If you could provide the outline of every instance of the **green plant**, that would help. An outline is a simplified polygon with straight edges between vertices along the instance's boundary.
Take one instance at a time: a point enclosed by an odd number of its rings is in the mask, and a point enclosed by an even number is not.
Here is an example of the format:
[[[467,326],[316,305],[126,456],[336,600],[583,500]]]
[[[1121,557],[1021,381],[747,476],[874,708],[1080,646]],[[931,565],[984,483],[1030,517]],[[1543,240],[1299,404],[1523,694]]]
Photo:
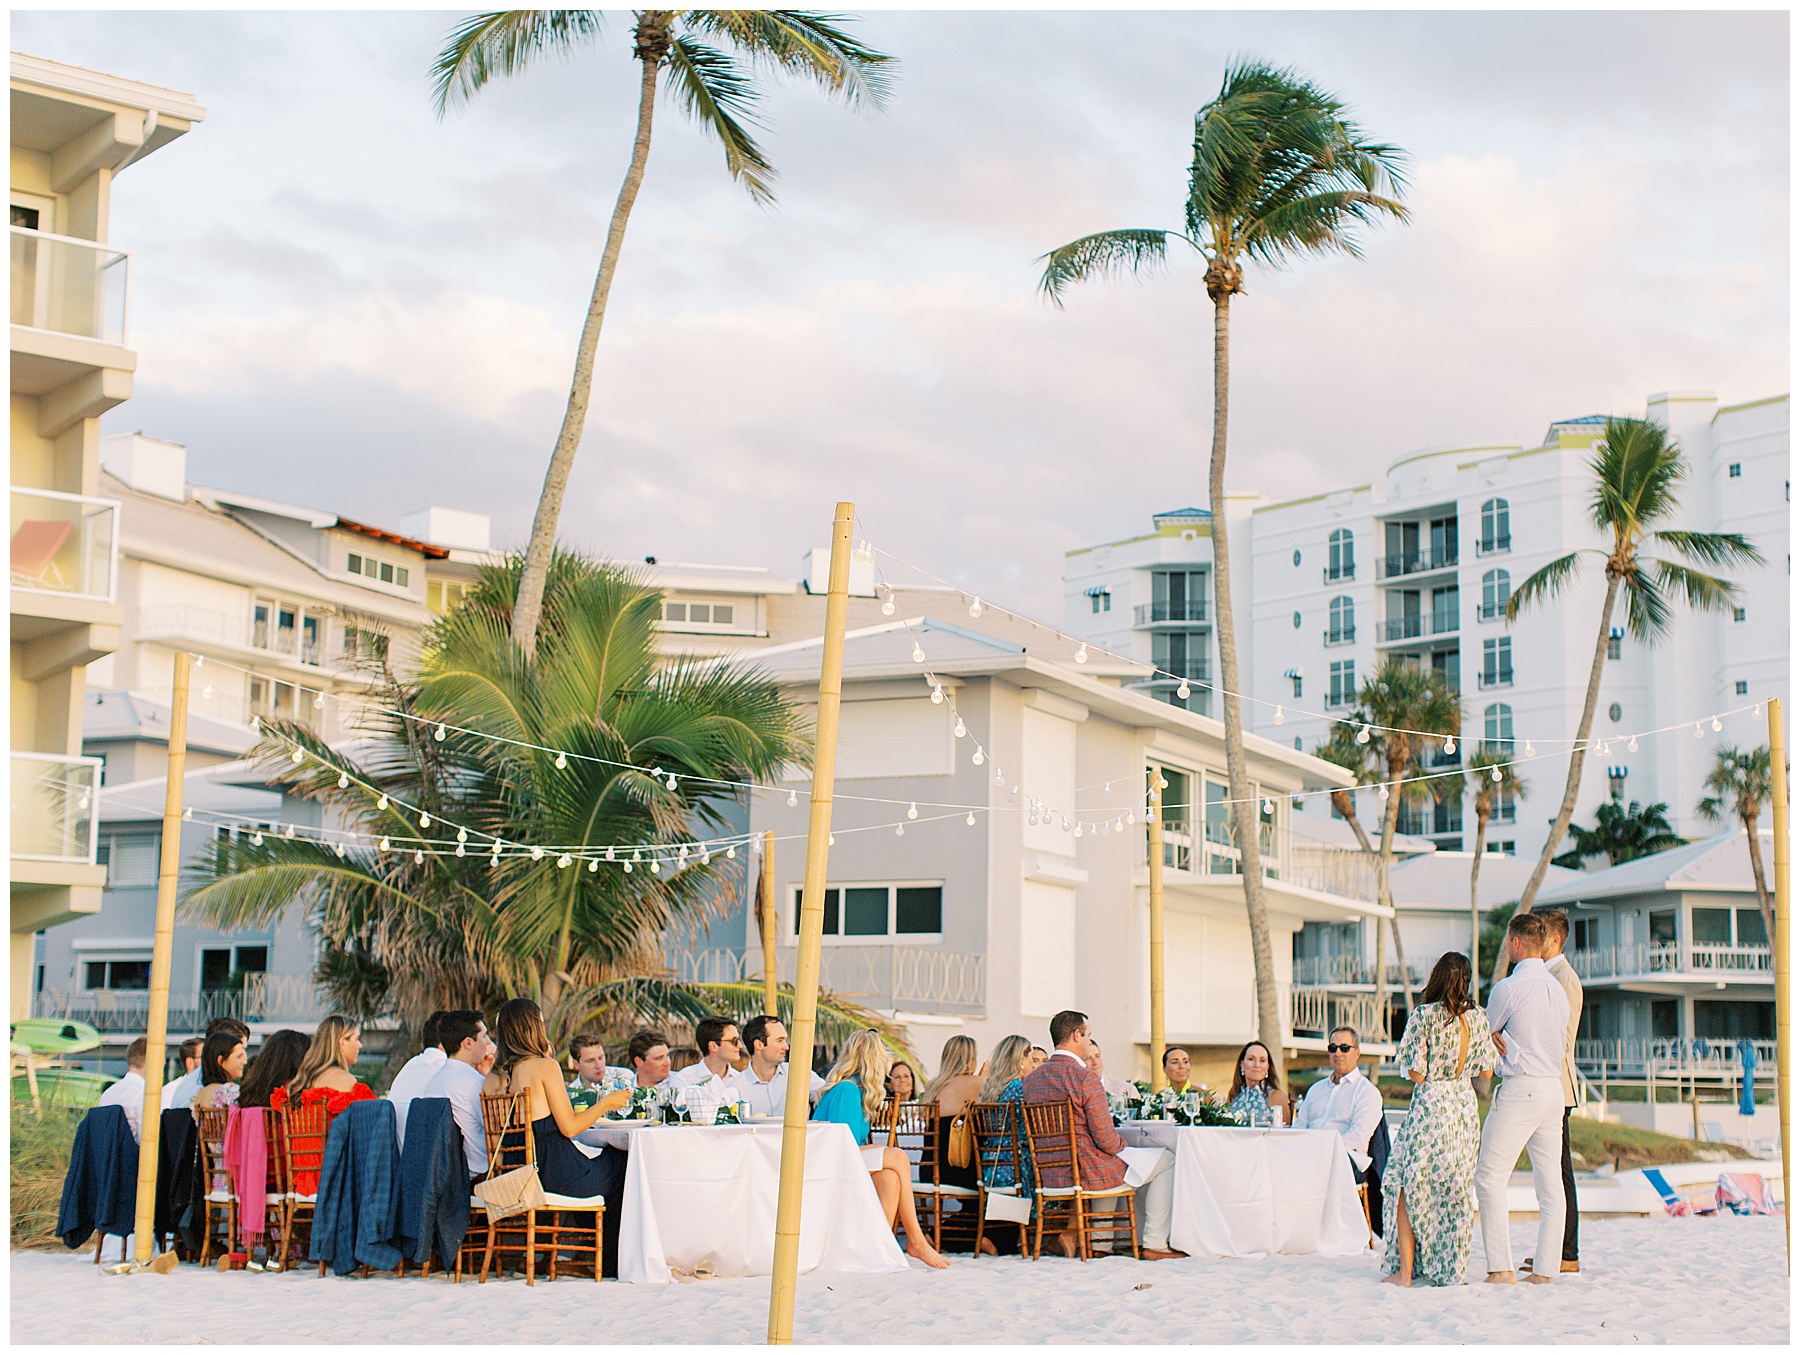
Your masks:
[[[86,1110],[45,1105],[41,1119],[33,1113],[30,1103],[15,1096],[11,1107],[10,1140],[10,1193],[11,1241],[14,1248],[66,1251],[55,1230],[64,1181],[76,1130]]]
[[[1604,855],[1612,866],[1684,845],[1685,840],[1674,833],[1666,818],[1667,804],[1659,803],[1643,806],[1634,800],[1627,807],[1610,800],[1597,807],[1595,828],[1588,830],[1572,823],[1569,827],[1572,849],[1553,862],[1571,869],[1581,869],[1586,857]]]
[[[1500,745],[1483,744],[1466,758],[1465,769],[1475,785],[1473,805],[1477,826],[1470,871],[1471,945],[1470,964],[1476,987],[1481,974],[1482,928],[1478,881],[1484,855],[1488,821],[1504,799],[1522,800],[1529,795],[1529,783],[1517,773],[1512,745],[1508,742]]]
[[[1764,807],[1770,803],[1772,795],[1771,752],[1767,744],[1745,752],[1729,746],[1717,750],[1715,764],[1703,784],[1714,793],[1702,799],[1696,807],[1700,817],[1712,822],[1722,822],[1734,817],[1745,830],[1753,877],[1767,937],[1772,945],[1775,934],[1771,893],[1765,876],[1758,825]]]

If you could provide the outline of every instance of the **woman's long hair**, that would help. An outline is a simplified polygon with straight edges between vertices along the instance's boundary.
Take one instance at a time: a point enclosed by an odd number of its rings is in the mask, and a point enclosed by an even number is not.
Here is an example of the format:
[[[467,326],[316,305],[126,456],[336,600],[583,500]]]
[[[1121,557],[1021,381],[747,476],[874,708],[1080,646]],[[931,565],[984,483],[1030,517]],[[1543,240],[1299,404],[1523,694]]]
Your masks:
[[[555,1053],[548,1037],[541,1009],[537,1003],[527,998],[515,998],[500,1006],[496,1021],[497,1041],[496,1072],[507,1075],[520,1063],[531,1058],[543,1057],[554,1059]]]
[[[885,1079],[891,1058],[876,1031],[864,1030],[851,1035],[844,1043],[837,1061],[826,1078],[823,1091],[838,1083],[848,1081],[856,1083],[860,1092],[864,1113],[873,1121],[879,1113],[885,1098]]]
[[[1267,1045],[1259,1040],[1253,1040],[1246,1043],[1240,1051],[1235,1061],[1232,1079],[1226,1101],[1227,1106],[1233,1101],[1246,1085],[1242,1070],[1243,1061],[1251,1048],[1262,1048],[1269,1060],[1269,1070],[1264,1084],[1266,1090],[1281,1091],[1278,1067],[1269,1050]]]
[[[1470,990],[1471,978],[1470,960],[1462,953],[1453,951],[1442,954],[1434,966],[1421,998],[1421,1004],[1440,1003],[1449,1021],[1455,1021],[1473,1006]]]
[[[304,1033],[290,1029],[283,1029],[269,1036],[247,1068],[240,1084],[239,1105],[246,1107],[268,1107],[275,1088],[285,1085],[294,1078],[309,1047],[309,1039]]]
[[[1011,1035],[1004,1038],[997,1044],[989,1058],[988,1074],[976,1097],[978,1101],[986,1103],[998,1102],[1006,1088],[1014,1080],[1024,1076],[1032,1047],[1028,1038],[1020,1035]]]
[[[974,1038],[964,1035],[956,1035],[947,1040],[942,1049],[939,1071],[918,1096],[918,1101],[936,1103],[945,1087],[956,1077],[973,1075],[977,1069],[978,1046]]]
[[[220,1030],[208,1035],[205,1040],[202,1053],[202,1086],[225,1083],[231,1080],[223,1065],[223,1060],[231,1055],[233,1049],[246,1042],[234,1032]]]
[[[319,1077],[329,1068],[341,1068],[350,1071],[339,1051],[340,1043],[343,1038],[359,1029],[359,1023],[344,1015],[332,1014],[324,1018],[316,1029],[309,1046],[288,1086],[290,1101],[297,1105],[302,1093],[315,1085]]]

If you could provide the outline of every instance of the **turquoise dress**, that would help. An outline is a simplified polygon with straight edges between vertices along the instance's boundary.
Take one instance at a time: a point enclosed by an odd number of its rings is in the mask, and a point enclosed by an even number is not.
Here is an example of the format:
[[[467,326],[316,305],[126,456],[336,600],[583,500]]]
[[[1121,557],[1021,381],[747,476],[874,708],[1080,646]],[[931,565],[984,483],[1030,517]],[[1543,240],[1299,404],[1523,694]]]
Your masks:
[[[984,1181],[990,1188],[1009,1188],[1017,1184],[1011,1165],[1003,1161],[994,1161],[984,1164]],[[1033,1195],[1035,1189],[1029,1152],[1022,1126],[1018,1138],[1019,1157],[1023,1175],[1023,1194]],[[998,1103],[1013,1105],[1015,1118],[1022,1116],[1023,1094],[1022,1080],[1014,1078],[1001,1092]]]
[[[849,1127],[858,1146],[867,1145],[871,1130],[871,1121],[863,1105],[861,1089],[854,1081],[843,1081],[826,1088],[816,1104],[811,1117],[812,1121],[845,1123]]]

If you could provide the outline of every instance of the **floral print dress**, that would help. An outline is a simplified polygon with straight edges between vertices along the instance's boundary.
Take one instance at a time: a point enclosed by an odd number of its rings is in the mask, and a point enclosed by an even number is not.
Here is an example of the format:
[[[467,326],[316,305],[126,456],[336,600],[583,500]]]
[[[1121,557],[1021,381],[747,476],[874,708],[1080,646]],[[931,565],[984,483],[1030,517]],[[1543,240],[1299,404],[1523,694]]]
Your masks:
[[[1480,1145],[1480,1125],[1470,1077],[1493,1072],[1496,1056],[1484,1011],[1479,1006],[1466,1011],[1461,1019],[1468,1032],[1467,1056],[1458,1074],[1459,1022],[1448,1017],[1440,1003],[1415,1007],[1406,1025],[1397,1061],[1401,1069],[1423,1070],[1427,1080],[1414,1086],[1410,1106],[1395,1138],[1383,1182],[1385,1252],[1382,1273],[1393,1274],[1399,1270],[1396,1206],[1403,1193],[1414,1242],[1414,1283],[1455,1286],[1464,1282],[1472,1236],[1475,1201],[1473,1178]]]

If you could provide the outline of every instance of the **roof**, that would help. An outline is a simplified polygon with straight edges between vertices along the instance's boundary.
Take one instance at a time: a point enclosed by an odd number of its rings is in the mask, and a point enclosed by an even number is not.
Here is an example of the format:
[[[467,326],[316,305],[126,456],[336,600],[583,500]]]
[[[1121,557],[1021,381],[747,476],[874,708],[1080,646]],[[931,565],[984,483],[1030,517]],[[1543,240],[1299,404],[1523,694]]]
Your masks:
[[[1576,428],[1603,427],[1607,424],[1609,417],[1603,413],[1553,421],[1543,439],[1545,446],[1557,442],[1557,429],[1562,428]]]
[[[928,666],[933,672],[965,668],[971,659],[979,665],[999,656],[1023,656],[1026,648],[934,618],[915,617],[846,632],[843,671],[848,675],[879,669],[885,671],[907,667],[921,675],[921,695],[924,691],[923,674]],[[817,682],[823,641],[822,635],[753,652],[756,665],[776,680],[787,682]],[[915,643],[927,656],[922,664],[913,659]]]
[[[1583,903],[1640,894],[1707,890],[1753,894],[1755,885],[1743,830],[1734,830],[1706,839],[1594,872],[1582,874],[1540,894],[1539,902]],[[1773,879],[1773,830],[1763,829],[1758,832],[1766,879]]]
[[[227,815],[263,816],[271,820],[279,818],[284,794],[262,785],[262,776],[250,762],[240,760],[190,771],[184,775],[183,800],[185,807]],[[129,822],[161,819],[164,813],[168,777],[161,776],[104,788],[100,796],[99,815],[101,822]]]
[[[83,741],[141,740],[167,743],[169,736],[170,704],[130,690],[88,690],[84,699]],[[241,754],[256,742],[256,734],[248,728],[190,711],[187,729],[187,747],[216,753]]]
[[[361,523],[339,516],[330,525],[348,531],[419,552],[425,559],[446,559],[450,553],[448,548],[434,545],[414,538]]]
[[[1165,521],[1210,520],[1212,515],[1210,510],[1190,506],[1183,508],[1161,512],[1153,514],[1152,522],[1160,527]]]
[[[1474,853],[1463,851],[1440,851],[1396,865],[1389,875],[1395,903],[1404,906],[1467,909],[1469,905],[1469,885]],[[1485,852],[1478,878],[1478,905],[1485,910],[1517,902],[1536,864],[1535,859]],[[1582,873],[1553,865],[1547,868],[1546,887],[1581,879]]]

